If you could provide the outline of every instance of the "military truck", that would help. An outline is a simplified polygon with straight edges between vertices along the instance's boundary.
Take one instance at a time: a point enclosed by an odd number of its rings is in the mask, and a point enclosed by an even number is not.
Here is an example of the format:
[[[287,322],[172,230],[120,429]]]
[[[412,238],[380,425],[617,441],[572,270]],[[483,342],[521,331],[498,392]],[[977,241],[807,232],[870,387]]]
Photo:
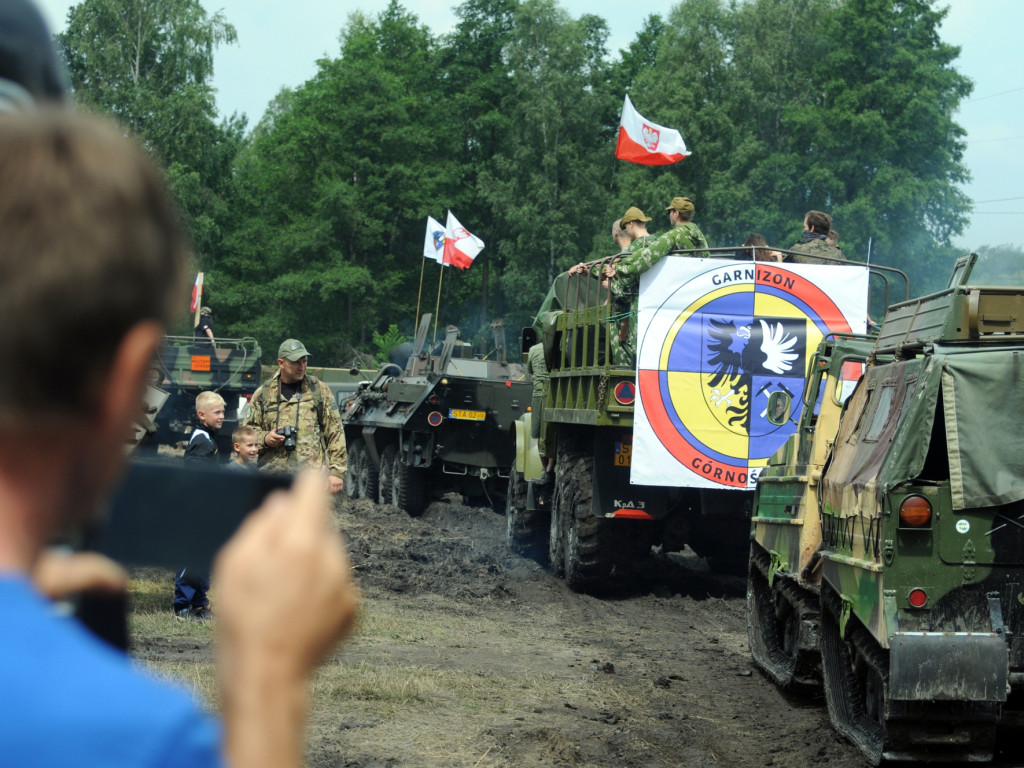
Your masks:
[[[344,489],[350,498],[369,498],[383,504],[392,504],[412,515],[421,514],[430,498],[452,491],[504,510],[504,493],[514,454],[512,424],[530,405],[531,390],[520,364],[508,361],[502,322],[493,322],[496,359],[472,359],[470,345],[458,341],[459,329],[449,326],[443,342],[429,351],[425,343],[431,317],[428,313],[421,321],[412,353],[404,370],[395,364],[384,365],[372,380],[360,383],[356,392],[340,405],[348,452],[348,472]]]
[[[758,490],[751,555],[751,643],[759,664],[765,654],[779,658],[781,668],[796,659],[795,681],[811,675],[813,634],[820,636],[821,677],[832,724],[874,764],[892,760],[988,761],[993,757],[996,731],[1008,699],[1024,682],[1024,479],[1019,458],[1024,453],[1022,363],[1024,356],[1024,289],[970,285],[976,255],[959,258],[945,291],[891,306],[868,356],[862,380],[843,408],[840,422],[801,430],[775,459]],[[795,531],[820,525],[820,545],[806,537],[797,553]],[[817,489],[812,493],[814,458],[803,464],[791,457],[819,457],[826,456]],[[789,405],[784,394],[775,397],[773,418],[786,419]]]
[[[897,270],[842,261],[846,271],[830,266],[734,260],[743,248],[722,248],[706,252],[678,251],[664,258],[645,276],[640,288],[640,356],[634,367],[613,364],[613,336],[626,337],[623,321],[638,321],[631,311],[612,300],[600,277],[603,267],[618,257],[595,261],[587,272],[559,276],[541,307],[534,327],[523,330],[523,352],[535,342],[543,343],[550,376],[544,395],[540,441],[556,462],[553,484],[540,486],[539,442],[529,440],[531,413],[517,424],[516,462],[507,493],[507,544],[514,550],[535,554],[576,591],[599,593],[617,586],[656,545],[671,553],[688,545],[720,570],[745,572],[749,555],[749,527],[756,476],[791,428],[768,424],[763,410],[771,390],[802,391],[808,361],[820,338],[838,330],[847,333],[865,325],[869,278],[880,280],[886,297],[895,278],[906,291],[905,276]],[[855,300],[837,275],[848,276],[850,267],[863,288]],[[668,299],[683,291],[698,291],[664,319]],[[832,295],[817,286],[808,276],[831,287]],[[667,369],[684,360],[684,373]]]
[[[195,398],[201,391],[210,390],[219,392],[225,400],[225,421],[216,438],[221,453],[231,453],[231,433],[239,421],[239,413],[259,385],[261,376],[261,349],[256,339],[251,337],[238,339],[218,338],[215,346],[184,336],[166,336],[157,351],[152,366],[152,383],[168,393],[168,398],[156,417],[157,433],[143,445],[143,450],[155,450],[158,445],[174,445],[187,439],[190,427],[195,421]]]

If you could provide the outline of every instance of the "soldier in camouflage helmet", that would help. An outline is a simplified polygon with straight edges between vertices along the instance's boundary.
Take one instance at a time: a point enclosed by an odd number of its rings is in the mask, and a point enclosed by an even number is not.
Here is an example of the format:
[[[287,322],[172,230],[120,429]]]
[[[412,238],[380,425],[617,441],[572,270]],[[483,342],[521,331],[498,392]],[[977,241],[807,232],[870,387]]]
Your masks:
[[[264,471],[281,472],[294,472],[302,465],[329,468],[329,490],[334,494],[342,491],[346,462],[346,445],[339,410],[328,386],[306,372],[309,354],[303,344],[295,339],[287,339],[280,345],[278,359],[279,370],[252,395],[250,415],[244,423],[257,429],[257,442],[260,447],[259,468]],[[286,437],[287,426],[295,429],[294,435]]]
[[[612,349],[615,365],[625,367],[634,367],[636,355],[636,319],[640,275],[651,268],[673,249],[709,248],[707,240],[697,225],[691,221],[694,210],[693,201],[687,197],[675,197],[666,209],[673,227],[651,243],[638,248],[605,270],[612,279],[611,288],[613,299],[619,307],[628,307],[628,314],[622,321],[617,339],[613,337]],[[709,256],[707,250],[686,255],[701,257]]]
[[[846,260],[838,245],[831,245],[827,240],[832,221],[830,215],[820,211],[812,210],[807,212],[803,224],[804,231],[801,242],[793,245],[790,250],[798,253],[787,255],[786,260],[793,263],[822,264],[833,263],[835,259]]]

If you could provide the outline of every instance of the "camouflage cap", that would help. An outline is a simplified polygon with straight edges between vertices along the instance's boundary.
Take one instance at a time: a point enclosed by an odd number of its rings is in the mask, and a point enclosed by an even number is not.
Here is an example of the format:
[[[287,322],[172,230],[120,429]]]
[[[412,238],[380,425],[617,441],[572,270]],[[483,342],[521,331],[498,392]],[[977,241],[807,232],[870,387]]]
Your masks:
[[[635,221],[642,221],[644,222],[651,221],[651,217],[647,217],[642,210],[634,206],[627,209],[621,220],[621,226],[624,227],[628,222]]]
[[[286,339],[280,346],[278,352],[278,358],[286,359],[294,362],[299,360],[304,357],[309,357],[309,354],[302,342],[296,339]]]
[[[674,210],[681,213],[692,213],[694,210],[694,203],[689,197],[674,197],[670,204],[665,210]]]

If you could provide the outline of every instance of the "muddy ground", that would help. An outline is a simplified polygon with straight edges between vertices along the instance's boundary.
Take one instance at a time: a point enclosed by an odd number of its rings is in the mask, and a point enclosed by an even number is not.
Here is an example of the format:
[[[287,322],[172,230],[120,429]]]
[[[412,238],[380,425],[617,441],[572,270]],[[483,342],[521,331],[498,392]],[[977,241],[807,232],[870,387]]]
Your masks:
[[[533,561],[510,553],[504,545],[504,517],[486,508],[466,507],[449,498],[431,505],[421,518],[411,519],[395,508],[338,499],[337,512],[365,598],[363,628],[326,666],[314,688],[315,704],[308,736],[307,763],[312,767],[387,768],[402,766],[581,766],[608,767],[729,766],[734,768],[826,765],[838,768],[860,768],[866,764],[855,750],[831,731],[822,700],[784,697],[752,667],[746,639],[744,579],[712,577],[698,558],[676,557],[659,562],[623,594],[600,599],[574,593]],[[134,649],[139,658],[156,662],[168,655],[209,659],[211,643],[203,638],[179,642],[144,641]]]

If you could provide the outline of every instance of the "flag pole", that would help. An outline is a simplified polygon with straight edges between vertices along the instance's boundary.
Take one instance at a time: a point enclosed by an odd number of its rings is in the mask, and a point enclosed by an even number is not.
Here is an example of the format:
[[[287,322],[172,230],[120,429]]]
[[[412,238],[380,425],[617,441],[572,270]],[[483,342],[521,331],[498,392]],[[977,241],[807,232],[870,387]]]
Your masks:
[[[419,289],[417,301],[417,305],[415,318],[415,322],[413,327],[414,331],[418,328],[419,323],[421,300],[426,258],[425,255],[421,262],[421,272],[419,284]]]
[[[437,330],[437,325],[442,282],[444,271],[444,266],[442,263],[442,266],[439,277],[437,300],[434,317],[433,339],[432,344],[436,343],[437,338],[436,334]]]

